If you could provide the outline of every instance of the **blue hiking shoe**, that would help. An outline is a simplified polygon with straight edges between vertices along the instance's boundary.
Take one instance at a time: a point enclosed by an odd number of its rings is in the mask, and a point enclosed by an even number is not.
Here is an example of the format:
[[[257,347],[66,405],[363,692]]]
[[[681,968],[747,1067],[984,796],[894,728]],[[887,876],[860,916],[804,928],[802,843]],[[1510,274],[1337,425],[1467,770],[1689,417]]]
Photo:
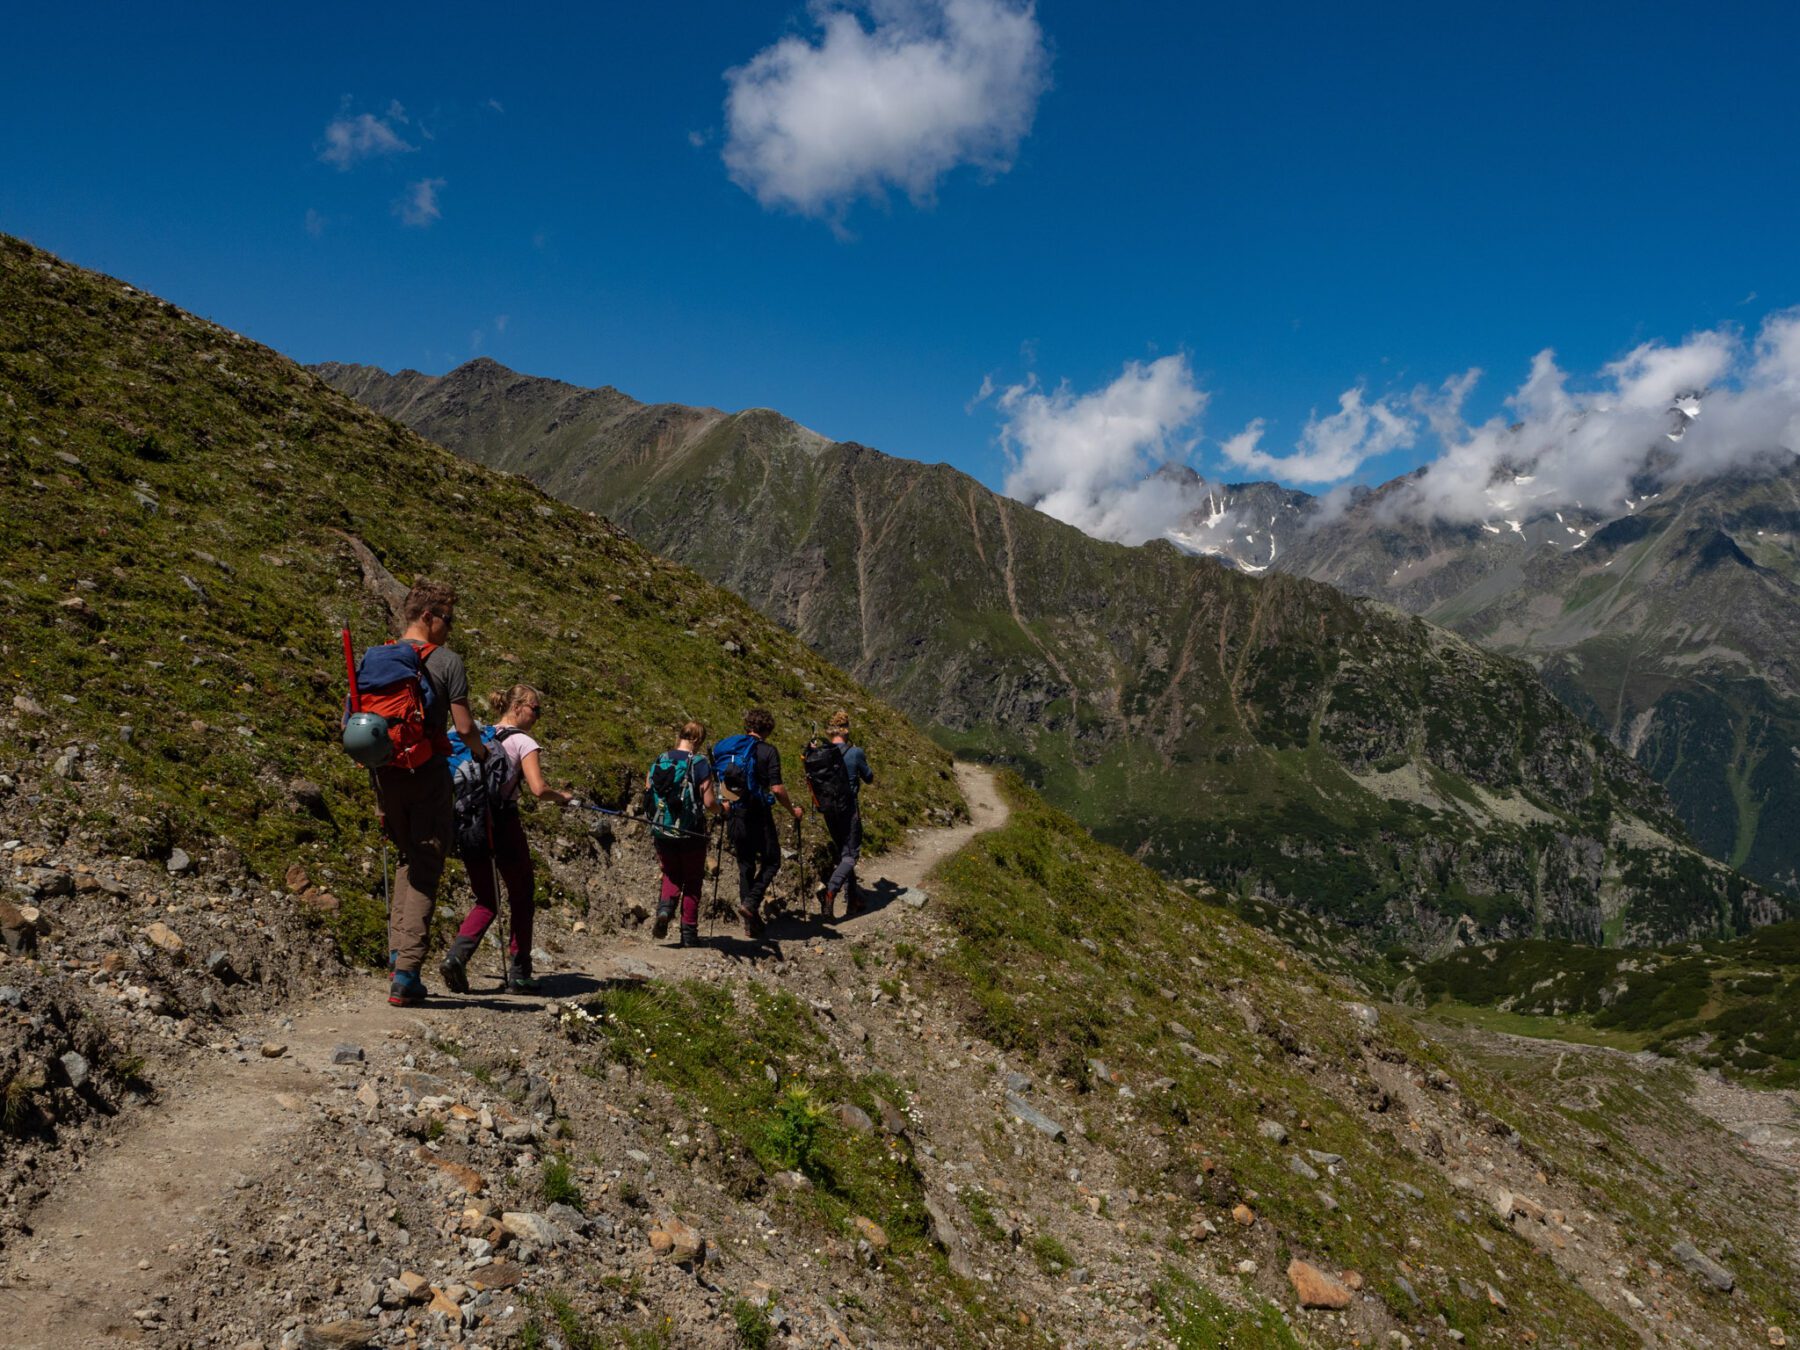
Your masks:
[[[388,1002],[393,1005],[404,1007],[419,1006],[425,1001],[427,989],[417,972],[396,971],[392,979]]]

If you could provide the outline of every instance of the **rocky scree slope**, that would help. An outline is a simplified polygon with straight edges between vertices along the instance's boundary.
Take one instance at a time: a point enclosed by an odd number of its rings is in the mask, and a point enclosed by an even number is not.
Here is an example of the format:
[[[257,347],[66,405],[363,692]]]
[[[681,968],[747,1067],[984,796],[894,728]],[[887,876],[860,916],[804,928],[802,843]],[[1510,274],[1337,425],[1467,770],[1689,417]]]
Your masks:
[[[1690,482],[1661,479],[1649,468],[1633,498],[1609,511],[1532,508],[1529,475],[1494,490],[1521,503],[1484,523],[1422,519],[1409,507],[1410,476],[1358,495],[1340,512],[1318,522],[1312,501],[1299,493],[1262,540],[1244,540],[1239,532],[1215,541],[1209,520],[1230,531],[1240,517],[1275,519],[1268,483],[1216,488],[1213,509],[1194,520],[1187,542],[1261,571],[1278,540],[1277,568],[1384,601],[1534,664],[1562,698],[1661,781],[1693,838],[1707,851],[1765,883],[1795,890],[1800,873],[1800,681],[1793,657],[1800,646],[1800,474],[1794,455],[1781,450],[1757,468]]]
[[[958,751],[1008,763],[1099,833],[1168,872],[1322,911],[1378,937],[1432,950],[1470,937],[1539,935],[1630,942],[1740,930],[1781,916],[1781,904],[1691,848],[1662,795],[1637,768],[1567,712],[1528,670],[1391,611],[1288,577],[1254,580],[1161,544],[1133,550],[1094,540],[945,468],[900,460],[852,443],[832,443],[765,409],[730,415],[524,377],[484,359],[437,378],[349,365],[317,368],[333,384],[473,459],[522,473],[566,501],[607,512],[640,538],[725,584],[924,721]]]

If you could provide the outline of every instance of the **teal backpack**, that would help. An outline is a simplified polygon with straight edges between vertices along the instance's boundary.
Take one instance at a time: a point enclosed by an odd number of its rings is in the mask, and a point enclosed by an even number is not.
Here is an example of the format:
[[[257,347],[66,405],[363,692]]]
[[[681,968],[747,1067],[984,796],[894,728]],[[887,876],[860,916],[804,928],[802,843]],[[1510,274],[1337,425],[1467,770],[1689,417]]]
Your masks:
[[[702,789],[693,776],[695,767],[708,761],[698,752],[678,757],[674,751],[665,751],[652,765],[649,772],[648,814],[653,838],[666,840],[703,839],[707,829]]]

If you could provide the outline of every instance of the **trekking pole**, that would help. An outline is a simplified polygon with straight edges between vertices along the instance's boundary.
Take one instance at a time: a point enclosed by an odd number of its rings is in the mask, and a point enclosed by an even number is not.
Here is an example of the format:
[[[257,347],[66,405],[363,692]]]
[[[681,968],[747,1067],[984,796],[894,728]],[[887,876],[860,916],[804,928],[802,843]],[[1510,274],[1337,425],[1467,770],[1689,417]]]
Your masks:
[[[509,987],[509,956],[507,938],[507,906],[502,901],[497,863],[491,850],[488,859],[498,934],[497,943],[500,961],[501,981],[503,991]]]
[[[722,818],[717,825],[718,834],[713,885],[713,892],[708,910],[708,938],[710,942],[716,934],[717,898],[722,870],[722,862],[727,829],[725,822]]]
[[[805,892],[805,880],[807,864],[803,848],[803,819],[797,817],[794,822],[796,862],[795,873],[795,908],[799,917],[804,918],[807,911]]]

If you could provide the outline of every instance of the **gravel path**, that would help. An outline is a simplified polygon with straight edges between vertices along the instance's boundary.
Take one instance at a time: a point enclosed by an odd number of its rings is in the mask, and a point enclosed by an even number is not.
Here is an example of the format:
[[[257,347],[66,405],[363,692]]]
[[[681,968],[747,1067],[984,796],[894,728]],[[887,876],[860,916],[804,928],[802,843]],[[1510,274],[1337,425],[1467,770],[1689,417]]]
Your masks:
[[[305,1123],[304,1101],[322,1089],[321,1077],[339,1046],[372,1046],[394,1037],[423,1039],[450,1010],[459,1022],[474,1018],[501,1025],[543,1000],[496,994],[435,1002],[419,1013],[394,1010],[385,1001],[385,982],[369,977],[289,1007],[245,1030],[245,1039],[282,1052],[271,1058],[256,1049],[201,1053],[181,1080],[165,1085],[159,1103],[114,1135],[31,1216],[32,1235],[9,1251],[0,1270],[0,1311],[8,1328],[0,1340],[17,1349],[145,1343],[144,1321],[154,1322],[157,1296],[174,1309],[200,1292],[170,1286],[169,1260],[222,1220],[235,1193],[281,1175],[291,1162],[289,1144]],[[898,898],[978,833],[1000,827],[1009,815],[990,770],[958,764],[957,775],[973,816],[969,825],[915,831],[904,847],[866,866],[869,911],[826,928],[813,917],[780,919],[760,945],[723,931],[708,947],[685,951],[634,933],[608,935],[564,954],[547,993],[571,981],[592,988],[594,975],[683,975],[719,960],[780,960],[783,940],[892,929],[911,912]]]

